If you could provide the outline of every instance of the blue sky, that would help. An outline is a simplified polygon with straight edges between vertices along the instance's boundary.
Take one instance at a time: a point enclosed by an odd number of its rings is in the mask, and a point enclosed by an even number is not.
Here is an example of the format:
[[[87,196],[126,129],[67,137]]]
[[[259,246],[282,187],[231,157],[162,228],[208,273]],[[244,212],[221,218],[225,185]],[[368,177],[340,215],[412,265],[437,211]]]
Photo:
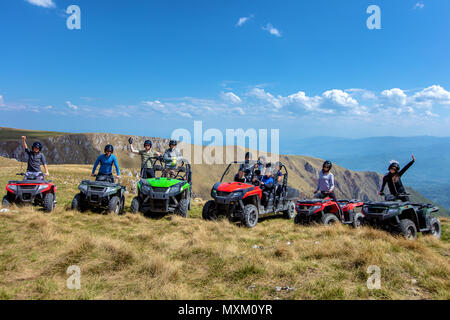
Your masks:
[[[160,136],[168,136],[176,128],[193,129],[193,120],[203,120],[203,128],[280,128],[280,139],[323,135],[347,137],[433,135],[450,136],[450,2],[446,0],[424,0],[368,1],[358,0],[332,1],[192,0],[154,1],[58,0],[1,0],[0,8],[0,126],[78,132],[104,132]],[[81,8],[81,30],[67,30],[65,9],[73,3]],[[381,30],[369,30],[366,26],[367,6],[377,4],[381,10]]]

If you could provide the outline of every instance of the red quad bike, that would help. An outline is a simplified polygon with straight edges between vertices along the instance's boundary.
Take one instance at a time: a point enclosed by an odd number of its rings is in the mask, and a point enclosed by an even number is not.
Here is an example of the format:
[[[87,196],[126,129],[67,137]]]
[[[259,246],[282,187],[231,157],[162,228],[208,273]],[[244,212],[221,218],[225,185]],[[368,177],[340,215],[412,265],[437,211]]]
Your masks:
[[[363,223],[364,217],[361,211],[364,203],[359,200],[338,200],[337,203],[329,197],[323,199],[301,200],[297,201],[296,208],[297,214],[294,220],[294,223],[299,224],[305,224],[313,222],[327,224],[333,224],[340,221],[341,223],[351,225],[356,228],[360,227]],[[339,204],[342,210],[342,214],[340,214],[338,204]]]
[[[42,173],[35,175],[29,175],[22,173],[16,175],[25,176],[24,181],[9,181],[6,187],[7,192],[2,201],[2,207],[8,207],[14,203],[19,205],[26,204],[31,204],[35,206],[42,206],[46,212],[50,212],[54,209],[57,202],[55,192],[57,187],[50,181],[39,180],[40,177],[44,177]]]
[[[232,222],[240,222],[247,227],[251,228],[255,227],[258,221],[259,217],[282,213],[286,219],[293,219],[295,215],[295,202],[299,197],[299,190],[287,186],[288,178],[288,173],[286,167],[282,166],[283,179],[282,183],[275,183],[273,188],[266,190],[256,182],[252,183],[254,176],[252,168],[256,162],[252,161],[248,163],[234,161],[228,165],[222,176],[220,181],[214,185],[211,191],[211,196],[213,199],[206,202],[203,208],[202,217],[206,220],[216,220],[221,216],[225,216]],[[245,175],[246,182],[223,182],[226,181],[233,181],[234,175],[238,170],[240,165],[246,166]]]

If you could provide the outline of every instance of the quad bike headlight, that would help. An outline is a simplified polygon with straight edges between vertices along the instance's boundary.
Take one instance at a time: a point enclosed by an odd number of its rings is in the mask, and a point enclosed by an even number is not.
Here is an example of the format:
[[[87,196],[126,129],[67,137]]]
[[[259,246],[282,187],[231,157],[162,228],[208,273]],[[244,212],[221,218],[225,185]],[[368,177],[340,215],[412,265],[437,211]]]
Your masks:
[[[89,187],[85,184],[80,184],[78,188],[79,188],[79,190],[86,193],[88,188]]]
[[[7,190],[12,192],[15,193],[17,192],[17,185],[8,185],[7,188]]]
[[[39,191],[41,191],[46,189],[50,186],[49,185],[43,184],[44,185],[39,185],[38,190]]]
[[[177,185],[170,187],[170,193],[179,193],[181,189],[181,184],[177,184]]]
[[[106,193],[115,192],[116,188],[114,187],[107,187],[106,189]]]
[[[387,213],[390,214],[397,214],[399,211],[399,209],[389,209]]]
[[[314,206],[310,209],[313,211],[315,211],[321,208],[321,206]]]

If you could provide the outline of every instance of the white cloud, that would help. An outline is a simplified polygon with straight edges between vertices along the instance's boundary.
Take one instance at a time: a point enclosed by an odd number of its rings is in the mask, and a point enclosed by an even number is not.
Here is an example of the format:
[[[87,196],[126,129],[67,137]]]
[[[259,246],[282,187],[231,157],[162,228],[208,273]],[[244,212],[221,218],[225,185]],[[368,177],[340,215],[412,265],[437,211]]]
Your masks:
[[[54,4],[53,0],[25,0],[31,4],[38,6],[44,7],[47,8],[52,8],[56,7],[55,2]]]
[[[183,117],[188,118],[192,118],[192,115],[186,112],[182,112],[180,111],[177,113]]]
[[[441,104],[450,105],[450,92],[446,90],[442,87],[438,85],[433,85],[431,86],[426,88],[420,91],[413,95],[413,99],[417,102],[422,103],[437,103]]]
[[[422,9],[424,8],[424,4],[419,2],[418,2],[414,5],[413,9]]]
[[[3,106],[4,106],[4,102],[3,97],[4,96],[0,95],[0,107]]]
[[[241,98],[232,92],[222,92],[221,95],[222,99],[229,102],[233,104],[238,104],[242,102]]]
[[[316,110],[316,109],[320,104],[322,100],[321,97],[316,96],[314,97],[310,97],[306,96],[306,92],[300,91],[296,93],[288,96],[287,99],[287,103],[296,105],[300,105],[308,110]]]
[[[267,31],[272,35],[279,37],[281,37],[281,32],[270,23],[266,24],[268,25],[262,27],[263,30]]]
[[[248,94],[255,97],[261,100],[263,100],[269,103],[274,107],[277,109],[280,109],[283,105],[281,101],[273,96],[273,95],[267,92],[263,89],[259,88],[253,88],[253,90]]]
[[[388,103],[392,103],[396,105],[405,105],[407,101],[407,96],[404,92],[404,91],[398,88],[392,88],[394,89],[386,90],[382,91],[381,94],[384,98],[386,98]]]
[[[71,109],[74,110],[78,110],[78,106],[74,105],[69,101],[66,101],[67,106]]]
[[[348,94],[348,93],[338,89],[332,89],[334,90],[329,90],[324,92],[322,95],[324,98],[340,106],[347,107],[354,107],[358,106],[358,102]]]
[[[231,110],[238,112],[237,113],[241,115],[245,115],[245,110],[244,112],[243,108],[239,107],[236,107]]]
[[[255,16],[253,14],[247,17],[243,17],[239,18],[239,19],[235,26],[237,27],[241,27],[243,25]]]

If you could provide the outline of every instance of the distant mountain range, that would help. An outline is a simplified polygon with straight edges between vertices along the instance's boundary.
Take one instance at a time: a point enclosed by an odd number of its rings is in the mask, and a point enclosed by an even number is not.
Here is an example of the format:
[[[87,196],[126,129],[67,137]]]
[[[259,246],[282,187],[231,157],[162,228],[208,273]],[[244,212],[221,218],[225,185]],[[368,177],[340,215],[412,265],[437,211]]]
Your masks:
[[[402,179],[404,184],[414,188],[427,198],[436,202],[449,209],[450,205],[450,137],[434,137],[428,136],[406,137],[391,137],[387,136],[358,139],[352,139],[329,137],[319,137],[280,141],[280,150],[286,154],[297,154],[308,155],[326,159],[352,170],[361,171],[374,171],[384,174],[387,170],[390,160],[398,160],[402,166],[409,162],[413,153],[416,158],[416,162],[407,172]]]

